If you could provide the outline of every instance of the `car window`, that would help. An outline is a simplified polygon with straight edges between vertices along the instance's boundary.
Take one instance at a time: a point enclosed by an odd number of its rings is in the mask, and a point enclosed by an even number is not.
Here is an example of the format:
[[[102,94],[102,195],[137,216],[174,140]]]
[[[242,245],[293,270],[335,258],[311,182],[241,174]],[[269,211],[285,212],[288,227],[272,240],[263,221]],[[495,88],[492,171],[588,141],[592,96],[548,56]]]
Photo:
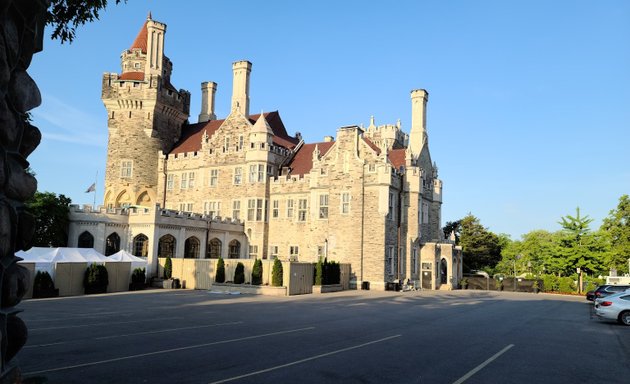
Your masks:
[[[630,295],[626,295],[624,296],[620,296],[620,299],[628,301],[630,301]]]
[[[621,292],[625,291],[628,287],[626,286],[611,286],[609,289],[610,291]]]

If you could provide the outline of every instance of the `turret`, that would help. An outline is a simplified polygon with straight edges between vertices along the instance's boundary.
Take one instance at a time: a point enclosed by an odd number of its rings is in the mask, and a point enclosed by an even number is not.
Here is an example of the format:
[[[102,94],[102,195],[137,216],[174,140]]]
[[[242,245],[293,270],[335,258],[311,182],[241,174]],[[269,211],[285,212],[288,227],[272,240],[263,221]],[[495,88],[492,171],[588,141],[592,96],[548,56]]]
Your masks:
[[[409,146],[414,156],[418,157],[425,143],[429,139],[426,130],[426,106],[428,99],[428,92],[422,88],[411,92],[412,108],[412,123],[409,140]]]
[[[215,100],[215,96],[217,85],[215,82],[203,82],[201,85],[202,96],[201,111],[198,118],[198,122],[206,122],[212,120],[216,120],[216,116],[214,112]]]

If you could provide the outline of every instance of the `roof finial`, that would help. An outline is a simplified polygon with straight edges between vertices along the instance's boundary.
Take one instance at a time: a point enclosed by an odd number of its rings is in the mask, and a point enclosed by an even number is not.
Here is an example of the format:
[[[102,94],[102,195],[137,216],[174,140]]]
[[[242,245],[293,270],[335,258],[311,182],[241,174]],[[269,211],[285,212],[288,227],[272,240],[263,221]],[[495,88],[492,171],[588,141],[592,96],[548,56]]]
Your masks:
[[[152,20],[152,15],[150,10],[148,13],[147,20]]]

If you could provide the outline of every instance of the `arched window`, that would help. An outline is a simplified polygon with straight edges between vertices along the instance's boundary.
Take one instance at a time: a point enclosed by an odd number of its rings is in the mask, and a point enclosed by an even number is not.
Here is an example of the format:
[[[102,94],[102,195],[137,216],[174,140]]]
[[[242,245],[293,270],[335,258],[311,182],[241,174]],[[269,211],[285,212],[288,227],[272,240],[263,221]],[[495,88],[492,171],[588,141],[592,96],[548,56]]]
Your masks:
[[[200,245],[200,241],[195,237],[189,237],[185,242],[185,252],[184,257],[187,258],[197,258],[199,257]]]
[[[106,242],[105,255],[108,256],[120,251],[120,239],[119,235],[115,232],[111,234],[106,238]]]
[[[216,237],[209,241],[208,248],[206,255],[206,258],[219,258],[221,255],[222,242],[218,239]]]
[[[163,236],[159,239],[158,250],[158,257],[164,258],[168,257],[175,258],[176,241],[175,237],[169,234]]]
[[[80,248],[93,248],[94,246],[94,236],[87,231],[84,231],[79,237],[77,247]]]
[[[147,236],[143,234],[139,234],[134,238],[133,243],[133,255],[136,256],[143,257],[147,257],[148,255],[148,238]]]
[[[232,240],[229,244],[229,251],[228,258],[239,258],[240,256],[240,250],[241,246],[239,241],[235,240]]]

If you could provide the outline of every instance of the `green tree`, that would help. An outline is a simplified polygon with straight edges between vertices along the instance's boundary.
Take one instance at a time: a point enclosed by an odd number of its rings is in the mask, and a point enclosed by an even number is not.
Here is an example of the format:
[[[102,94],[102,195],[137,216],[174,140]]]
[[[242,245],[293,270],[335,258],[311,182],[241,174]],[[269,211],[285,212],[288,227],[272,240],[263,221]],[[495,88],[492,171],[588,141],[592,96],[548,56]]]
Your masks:
[[[220,283],[224,283],[225,281],[225,266],[224,261],[220,256],[217,262],[216,269],[215,282]]]
[[[171,279],[172,277],[172,260],[170,256],[169,255],[166,259],[164,268],[163,275],[164,279]]]
[[[460,244],[463,250],[463,261],[465,269],[470,270],[484,270],[492,272],[495,267],[501,260],[501,252],[500,237],[481,225],[480,220],[471,214],[469,214],[461,220],[461,229]]]
[[[27,211],[33,215],[35,219],[34,232],[32,239],[32,245],[42,247],[63,247],[67,246],[69,220],[68,216],[71,200],[62,194],[58,195],[51,192],[36,192],[34,196],[26,203]]]
[[[272,270],[272,286],[274,286],[278,287],[283,286],[283,268],[282,264],[279,259],[276,258],[273,265]]]
[[[607,235],[610,243],[610,252],[605,262],[605,267],[610,268],[615,268],[619,271],[628,271],[630,254],[630,198],[627,194],[620,197],[619,202],[616,208],[610,211],[608,217],[604,218],[600,229]]]
[[[452,221],[447,222],[443,229],[444,236],[447,240],[450,236],[453,232],[455,236],[455,245],[459,245],[460,240],[461,226],[461,220],[456,220],[458,221]]]
[[[600,262],[598,253],[594,252],[594,248],[598,248],[597,243],[599,240],[595,237],[591,235],[589,225],[594,220],[586,216],[581,216],[579,207],[577,207],[575,216],[568,215],[561,218],[559,223],[562,227],[560,234],[560,251],[566,262],[565,274],[571,274],[575,272],[576,268],[590,272],[594,272],[600,270]]]
[[[322,285],[323,279],[323,261],[321,256],[315,266],[315,278],[314,285]]]
[[[242,262],[238,262],[236,268],[235,267],[234,277],[233,282],[234,280],[234,284],[243,284],[245,280],[244,268],[244,264]]]
[[[262,261],[260,259],[256,259],[253,266],[252,271],[251,279],[252,285],[261,285],[262,283],[263,269]]]
[[[107,7],[108,0],[87,0],[83,1],[71,0],[51,0],[46,17],[46,24],[52,26],[52,39],[60,39],[61,42],[72,42],[75,37],[77,27],[86,23],[99,19],[99,12]],[[116,5],[122,0],[115,0]]]

